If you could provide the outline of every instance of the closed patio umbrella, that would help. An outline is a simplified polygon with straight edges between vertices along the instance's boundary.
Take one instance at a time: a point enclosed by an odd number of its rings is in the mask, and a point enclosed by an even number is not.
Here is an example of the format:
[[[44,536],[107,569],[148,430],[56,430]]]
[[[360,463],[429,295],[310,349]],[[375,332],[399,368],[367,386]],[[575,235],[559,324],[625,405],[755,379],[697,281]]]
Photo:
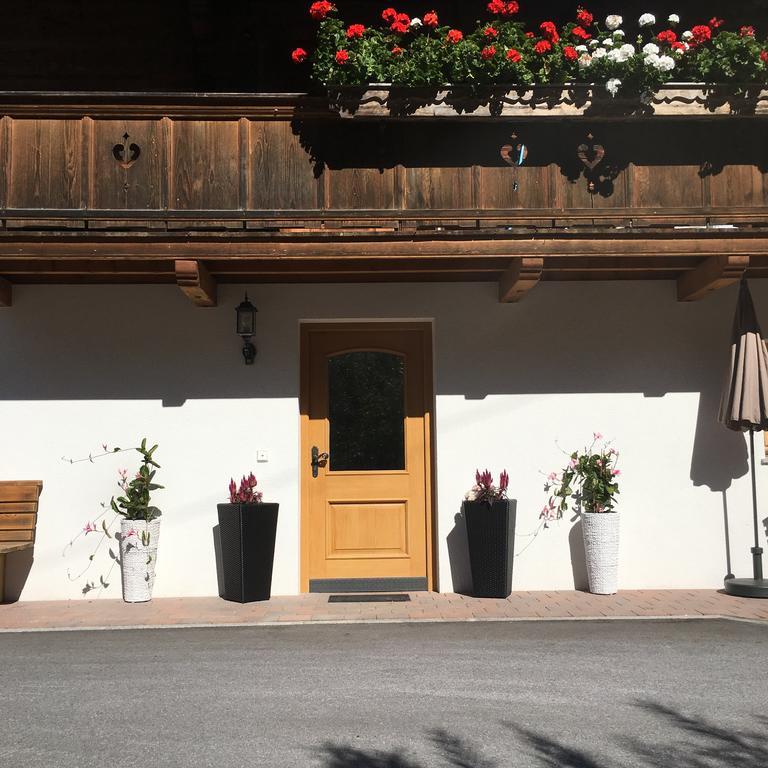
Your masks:
[[[754,432],[768,429],[768,351],[757,320],[751,295],[746,280],[742,280],[734,323],[731,350],[731,364],[721,402],[719,421],[730,429],[743,432],[749,431],[753,510],[754,546],[751,550],[753,561],[753,579],[725,578],[725,591],[733,595],[768,598],[768,580],[763,578],[762,563],[763,550],[760,546],[757,504],[754,440]]]

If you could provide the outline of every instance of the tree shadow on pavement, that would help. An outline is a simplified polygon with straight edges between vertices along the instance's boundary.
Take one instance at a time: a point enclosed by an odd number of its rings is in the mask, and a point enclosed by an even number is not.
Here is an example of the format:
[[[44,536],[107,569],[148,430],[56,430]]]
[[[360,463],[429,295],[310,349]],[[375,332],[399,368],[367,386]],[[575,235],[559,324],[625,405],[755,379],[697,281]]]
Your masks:
[[[768,716],[757,716],[737,729],[703,719],[686,715],[674,708],[652,701],[639,701],[636,707],[668,725],[656,740],[626,737],[613,744],[623,750],[625,757],[608,759],[594,755],[554,738],[508,722],[501,723],[515,734],[515,743],[508,745],[504,768],[634,768],[766,768],[768,764]],[[408,757],[405,750],[391,751],[377,751],[330,743],[324,745],[319,756],[319,768],[426,768],[435,764],[449,768],[501,768],[500,764],[487,758],[469,742],[444,730],[435,730],[428,733],[429,740],[439,753],[438,762],[423,763]]]

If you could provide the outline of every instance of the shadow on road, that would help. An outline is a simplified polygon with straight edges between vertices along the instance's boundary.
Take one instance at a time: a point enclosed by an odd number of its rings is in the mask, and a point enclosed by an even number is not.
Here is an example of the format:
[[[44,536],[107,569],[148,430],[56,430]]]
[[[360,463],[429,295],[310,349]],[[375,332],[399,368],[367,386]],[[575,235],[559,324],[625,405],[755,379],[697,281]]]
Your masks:
[[[768,716],[757,716],[738,731],[709,721],[688,716],[673,708],[651,701],[637,702],[637,708],[664,722],[668,728],[667,738],[657,741],[626,738],[616,743],[628,756],[620,760],[606,759],[583,751],[551,737],[507,722],[503,723],[516,737],[506,752],[504,767],[531,766],[538,768],[650,768],[764,768],[768,765]],[[426,734],[438,754],[438,762],[424,763],[407,756],[406,751],[370,751],[350,746],[328,743],[320,749],[319,768],[424,768],[435,764],[449,768],[502,768],[501,764],[483,756],[481,751],[466,740],[441,729]]]

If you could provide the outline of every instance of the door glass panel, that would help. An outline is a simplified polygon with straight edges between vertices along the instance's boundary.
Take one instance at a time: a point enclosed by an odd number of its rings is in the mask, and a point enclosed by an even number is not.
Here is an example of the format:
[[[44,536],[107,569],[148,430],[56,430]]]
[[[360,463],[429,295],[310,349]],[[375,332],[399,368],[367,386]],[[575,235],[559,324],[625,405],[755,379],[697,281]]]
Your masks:
[[[328,362],[330,441],[330,471],[367,470],[405,470],[405,439],[404,428],[405,406],[405,362],[403,357],[392,353],[369,351],[357,351],[330,357]]]

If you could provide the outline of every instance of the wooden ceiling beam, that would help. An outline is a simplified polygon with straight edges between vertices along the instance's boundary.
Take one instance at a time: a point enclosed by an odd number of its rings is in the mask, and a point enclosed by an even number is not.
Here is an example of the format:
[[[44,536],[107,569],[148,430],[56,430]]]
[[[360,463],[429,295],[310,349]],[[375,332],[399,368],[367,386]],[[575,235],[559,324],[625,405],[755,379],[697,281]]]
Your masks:
[[[535,287],[541,279],[544,263],[544,258],[528,257],[521,257],[514,260],[501,277],[499,283],[499,301],[503,303],[516,303],[523,299],[527,293]]]
[[[1,277],[0,278],[0,307],[8,307],[12,306],[12,284],[7,280]]]
[[[195,305],[202,307],[215,307],[217,303],[217,283],[204,264],[196,260],[175,260],[175,271],[177,283],[182,291],[186,294]]]
[[[725,256],[713,256],[703,261],[694,269],[678,277],[677,284],[677,295],[678,301],[694,301],[699,300],[722,288],[729,286],[739,281],[744,275],[750,261],[749,256],[739,255],[727,255]]]

